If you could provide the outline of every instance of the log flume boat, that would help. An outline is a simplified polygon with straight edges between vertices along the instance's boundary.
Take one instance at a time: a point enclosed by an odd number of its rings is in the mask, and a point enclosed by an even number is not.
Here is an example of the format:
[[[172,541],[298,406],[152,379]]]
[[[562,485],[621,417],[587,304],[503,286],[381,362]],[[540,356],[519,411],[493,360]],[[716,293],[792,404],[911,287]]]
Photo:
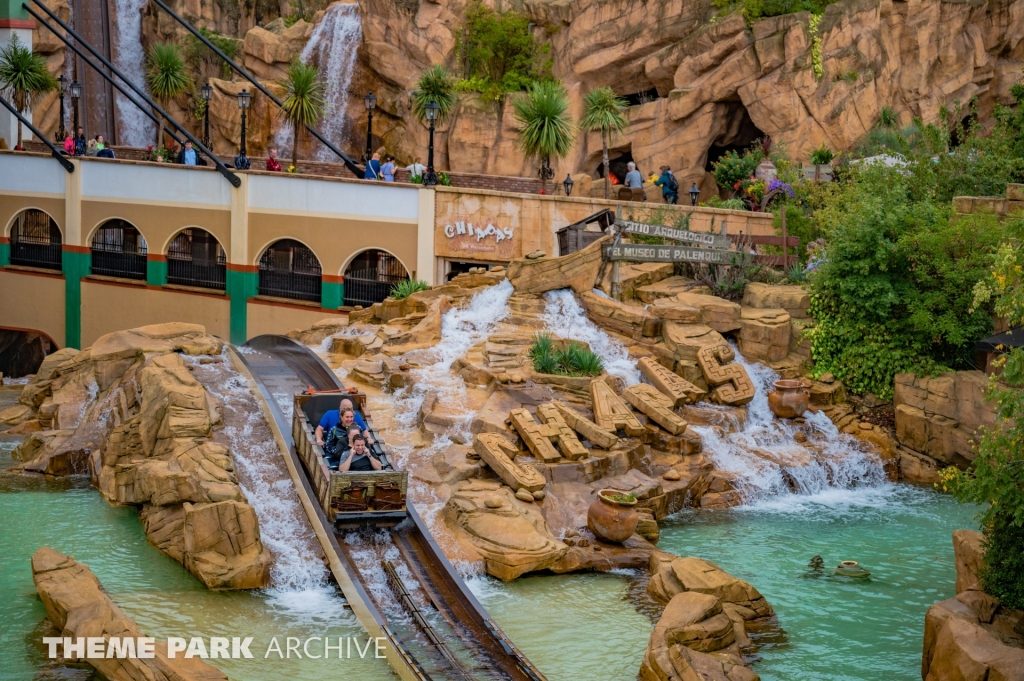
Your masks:
[[[408,473],[396,468],[370,417],[365,419],[375,441],[371,449],[382,465],[382,470],[365,473],[341,473],[328,469],[313,431],[325,411],[338,408],[341,397],[347,397],[365,417],[366,394],[343,386],[331,369],[309,348],[287,337],[266,334],[248,341],[248,351],[235,354],[236,363],[258,392],[309,519],[350,608],[371,635],[387,638],[386,654],[393,668],[403,679],[421,681],[436,679],[474,680],[547,681],[543,674],[525,657],[487,613],[434,540],[414,505],[406,497]],[[356,547],[389,542],[398,550],[371,562]],[[290,422],[276,397],[290,396],[293,412]]]

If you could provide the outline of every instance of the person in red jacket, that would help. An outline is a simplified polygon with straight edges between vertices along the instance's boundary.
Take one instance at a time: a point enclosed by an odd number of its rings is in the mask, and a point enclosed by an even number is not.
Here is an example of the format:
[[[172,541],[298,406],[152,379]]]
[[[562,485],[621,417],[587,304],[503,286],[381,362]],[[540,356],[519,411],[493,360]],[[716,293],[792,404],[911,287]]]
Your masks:
[[[277,150],[272,147],[269,151],[266,163],[266,171],[281,172],[282,168],[281,164],[277,160]]]

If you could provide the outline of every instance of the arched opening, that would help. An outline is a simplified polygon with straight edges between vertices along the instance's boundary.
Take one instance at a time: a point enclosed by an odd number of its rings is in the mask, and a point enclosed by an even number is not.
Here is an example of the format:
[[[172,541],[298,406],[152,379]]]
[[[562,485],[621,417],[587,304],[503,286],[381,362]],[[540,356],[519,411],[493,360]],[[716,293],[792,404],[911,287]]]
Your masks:
[[[9,378],[19,378],[26,375],[36,373],[45,357],[58,349],[56,344],[48,335],[36,331],[0,328],[0,373]]]
[[[612,177],[611,181],[613,185],[621,184],[624,180],[625,176],[628,171],[627,164],[634,161],[631,151],[627,150],[616,154],[613,150],[609,150],[609,172]],[[603,160],[599,159],[596,170],[597,178],[604,178],[604,169]]]
[[[204,229],[194,227],[185,229],[178,233],[170,243],[167,254],[167,263],[168,267],[167,278],[168,283],[173,284],[221,290],[226,289],[226,253],[215,237]]]
[[[104,223],[94,234],[91,245],[91,274],[140,280],[146,280],[147,264],[147,245],[143,236],[133,225],[122,219],[116,218]]]
[[[398,258],[386,251],[377,249],[369,249],[358,254],[351,260],[344,274],[344,305],[349,306],[361,305],[365,307],[382,301],[389,296],[393,286],[410,278],[409,274]]]
[[[260,295],[305,300],[319,303],[321,299],[321,266],[315,254],[307,246],[293,239],[283,239],[274,243],[264,251],[259,262],[259,276],[258,291]]]
[[[10,238],[11,249],[10,260],[13,265],[39,268],[58,271],[62,270],[62,235],[55,221],[45,212],[35,209],[27,209],[18,214],[12,226]]]
[[[740,153],[749,148],[754,141],[764,136],[763,132],[755,125],[743,103],[739,101],[720,102],[717,108],[720,122],[719,134],[713,138],[712,143],[707,153],[705,168],[706,172],[712,172],[714,163],[720,160],[722,156],[731,151],[736,151]]]

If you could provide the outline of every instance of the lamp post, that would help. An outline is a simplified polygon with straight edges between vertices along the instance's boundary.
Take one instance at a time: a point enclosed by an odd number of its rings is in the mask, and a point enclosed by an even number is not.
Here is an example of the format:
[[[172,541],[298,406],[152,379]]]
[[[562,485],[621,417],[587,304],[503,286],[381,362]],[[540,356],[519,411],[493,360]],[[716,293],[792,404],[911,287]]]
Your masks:
[[[210,148],[209,129],[209,107],[212,96],[212,88],[209,84],[205,84],[200,89],[201,98],[204,102],[204,128],[203,145],[209,149]]]
[[[696,184],[697,183],[693,183],[691,188],[688,192],[690,197],[691,203],[692,206],[696,206],[700,193],[700,191]]]
[[[58,79],[60,90],[60,115],[58,127],[56,134],[56,140],[62,143],[67,136],[67,132],[65,128],[65,98],[69,85],[68,79],[62,74]]]
[[[550,161],[549,157],[545,157],[542,161],[538,174],[543,184],[553,179],[554,173],[553,169],[550,166]]]
[[[438,176],[434,169],[434,144],[435,122],[439,116],[440,108],[435,101],[430,101],[425,108],[425,113],[426,117],[429,122],[429,140],[427,169],[423,177],[423,186],[434,186],[438,184]]]
[[[249,170],[250,163],[246,156],[246,114],[250,105],[251,95],[247,90],[243,89],[238,93],[237,98],[238,105],[241,110],[241,123],[240,152],[234,161],[234,168],[241,170]]]
[[[76,81],[71,84],[70,89],[73,107],[74,133],[77,137],[79,127],[79,99],[81,98],[83,91],[83,86],[78,82]]]
[[[563,183],[566,197],[570,196],[574,185],[574,183],[570,175],[568,173],[567,176]]]
[[[373,112],[376,106],[377,98],[371,91],[364,97],[364,105],[367,111],[368,118],[367,129],[366,148],[364,156],[362,160],[368,163],[372,157],[372,120]]]

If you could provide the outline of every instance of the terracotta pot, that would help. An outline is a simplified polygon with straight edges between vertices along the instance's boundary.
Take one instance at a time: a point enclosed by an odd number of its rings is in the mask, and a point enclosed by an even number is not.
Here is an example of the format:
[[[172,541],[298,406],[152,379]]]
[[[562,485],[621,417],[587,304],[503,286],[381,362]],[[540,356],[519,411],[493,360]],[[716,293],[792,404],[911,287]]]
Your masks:
[[[607,542],[620,543],[626,540],[635,532],[638,522],[638,515],[635,509],[637,501],[628,502],[614,501],[608,497],[612,495],[626,494],[617,490],[603,489],[598,492],[598,499],[593,502],[588,509],[587,518],[589,529],[599,538]]]
[[[810,399],[808,388],[805,382],[800,380],[779,380],[774,383],[775,390],[768,395],[769,407],[774,414],[781,418],[794,418],[803,414],[807,409]]]

